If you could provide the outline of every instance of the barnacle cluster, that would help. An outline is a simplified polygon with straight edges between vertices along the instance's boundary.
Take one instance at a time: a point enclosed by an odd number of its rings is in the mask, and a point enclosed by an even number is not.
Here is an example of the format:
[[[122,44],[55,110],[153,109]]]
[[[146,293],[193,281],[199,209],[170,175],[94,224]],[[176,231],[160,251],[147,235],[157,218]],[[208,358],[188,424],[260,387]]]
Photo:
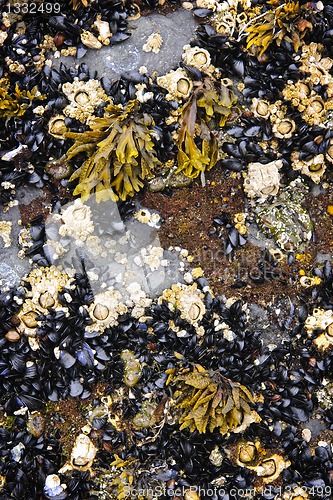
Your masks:
[[[253,397],[249,390],[244,386],[236,382],[223,378],[219,373],[209,373],[202,366],[197,364],[193,368],[193,370],[185,370],[175,377],[172,371],[169,377],[176,389],[173,396],[175,400],[176,407],[182,410],[179,420],[182,429],[189,427],[192,432],[196,430],[200,433],[204,433],[207,431],[213,432],[215,428],[219,429],[220,433],[225,434],[231,431],[236,433],[244,431],[251,423],[260,421],[260,417],[250,406],[253,402]]]
[[[147,39],[145,44],[143,46],[143,50],[146,52],[153,52],[154,54],[158,54],[163,43],[163,40],[160,34],[156,32],[157,33],[152,33]]]
[[[26,297],[18,316],[19,323],[18,327],[18,331],[28,336],[35,337],[38,324],[37,319],[39,315],[47,313],[50,308],[62,310],[58,298],[58,293],[66,287],[71,287],[71,278],[55,266],[45,268],[41,267],[32,270],[28,276],[24,278],[24,283],[26,291]]]
[[[118,325],[118,316],[127,312],[127,307],[122,301],[122,294],[117,290],[111,288],[107,290],[95,295],[94,300],[90,305],[88,311],[93,323],[87,327],[87,331],[99,331],[101,334],[107,327]]]
[[[280,185],[280,177],[279,170],[282,166],[282,160],[277,160],[264,165],[259,163],[250,163],[248,166],[248,170],[244,182],[244,192],[251,198],[259,197],[264,199],[270,196],[275,196],[278,192]]]
[[[184,69],[178,67],[178,69],[157,78],[157,84],[164,88],[168,90],[168,94],[166,95],[166,99],[170,100],[175,99],[185,99],[189,97],[193,88],[193,83],[188,77]]]
[[[326,165],[324,159],[324,155],[322,154],[315,155],[315,156],[308,160],[300,160],[300,154],[295,151],[291,154],[292,168],[296,171],[301,171],[302,174],[306,175],[311,178],[313,182],[317,184],[320,182],[321,178],[324,173],[326,169]]]
[[[250,470],[255,472],[258,477],[262,479],[263,483],[271,483],[277,479],[281,474],[283,470],[291,465],[290,460],[285,460],[283,456],[273,450],[266,450],[258,439],[255,441],[239,441],[235,447],[234,454],[234,459],[237,465],[241,467],[245,467]]]
[[[168,302],[168,307],[172,310],[178,309],[181,313],[181,317],[189,323],[193,325],[198,325],[202,319],[205,313],[205,306],[203,300],[203,293],[198,290],[196,284],[188,285],[178,283],[171,286],[171,289],[165,289],[158,301],[162,302],[164,300]]]
[[[308,76],[295,82],[288,82],[282,92],[285,99],[291,102],[292,105],[300,111],[303,119],[311,126],[316,125],[325,126],[329,113],[332,109],[331,97],[333,90],[333,81],[330,72],[333,62],[331,58],[322,56],[320,52],[322,48],[316,44],[312,43],[308,46],[303,46],[302,50],[300,71],[304,72]],[[325,86],[328,99],[324,99],[315,89],[319,85]]]
[[[98,80],[89,79],[87,82],[83,81],[79,81],[77,77],[75,77],[73,83],[66,82],[68,83],[63,84],[62,89],[63,92],[70,103],[63,110],[64,115],[73,118],[75,118],[83,123],[86,123],[88,118],[93,114],[97,106],[104,102],[108,102],[109,98],[105,93]]]

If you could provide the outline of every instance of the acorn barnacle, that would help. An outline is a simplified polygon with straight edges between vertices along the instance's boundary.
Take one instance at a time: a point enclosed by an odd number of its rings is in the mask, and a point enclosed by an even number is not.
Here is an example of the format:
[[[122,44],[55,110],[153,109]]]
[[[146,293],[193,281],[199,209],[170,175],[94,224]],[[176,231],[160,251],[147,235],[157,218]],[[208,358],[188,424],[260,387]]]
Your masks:
[[[323,352],[327,350],[328,349],[332,349],[333,345],[333,317],[329,318],[330,323],[325,327],[325,331],[316,338],[313,342],[320,351]]]
[[[302,276],[300,279],[300,283],[302,287],[307,288],[318,285],[321,283],[321,279],[318,277],[314,277]]]
[[[102,48],[102,43],[96,38],[94,34],[86,30],[83,30],[81,34],[81,40],[84,45],[89,48],[94,49],[98,49]]]
[[[87,331],[98,331],[101,333],[108,327],[117,325],[118,323],[117,319],[120,314],[124,314],[127,310],[126,305],[121,301],[122,297],[120,292],[112,287],[105,291],[95,295],[94,302],[89,305],[88,312],[93,323],[86,327]]]
[[[75,441],[74,446],[71,453],[70,462],[65,464],[58,472],[62,474],[68,471],[75,469],[82,471],[90,470],[96,454],[98,450],[88,436],[82,433],[78,435]]]
[[[190,45],[186,45],[183,47],[184,53],[182,54],[182,58],[185,64],[192,66],[198,69],[203,72],[205,72],[210,68],[211,62],[211,58],[209,52],[205,49],[196,46],[192,47]]]
[[[35,306],[31,300],[27,299],[24,303],[21,310],[18,315],[18,319],[20,320],[20,324],[17,327],[18,332],[23,333],[29,337],[36,337],[36,329],[38,325],[37,318],[40,313],[37,311]]]
[[[270,110],[270,106],[269,102],[261,99],[255,98],[253,98],[252,101],[251,110],[256,117],[263,118],[267,119],[270,115],[271,111]]]
[[[295,130],[296,126],[294,120],[288,118],[284,118],[282,119],[277,119],[273,125],[272,130],[275,137],[282,139],[286,139],[291,138],[293,133]]]
[[[247,174],[244,180],[244,190],[248,197],[253,198],[266,198],[270,195],[274,196],[278,193],[280,182],[280,177],[279,170],[282,166],[282,160],[276,160],[267,164],[262,164],[258,162],[249,164]]]
[[[48,130],[49,134],[56,138],[61,139],[62,139],[64,134],[67,132],[67,128],[65,124],[65,116],[61,115],[57,115],[53,117],[49,120],[48,126]]]
[[[54,219],[59,220],[63,223],[59,229],[59,233],[61,237],[70,236],[77,240],[86,241],[89,236],[94,232],[94,225],[92,219],[92,213],[90,208],[79,199],[77,199],[63,211],[61,215],[56,215]]]
[[[330,162],[331,163],[333,163],[333,139],[330,139],[329,145],[325,156],[326,160]]]
[[[333,310],[326,310],[319,308],[314,308],[311,315],[306,318],[304,326],[308,333],[310,334],[314,331],[322,332],[333,323]],[[328,331],[330,336],[332,329],[331,325]]]
[[[167,74],[157,78],[157,84],[162,87],[168,90],[168,94],[166,95],[166,99],[170,100],[189,97],[190,94],[193,88],[193,82],[188,78],[184,69],[178,68],[177,70],[169,72]]]
[[[295,151],[291,155],[291,160],[292,168],[297,171],[300,170],[302,174],[304,174],[311,178],[313,182],[317,184],[320,182],[321,178],[324,173],[326,169],[326,165],[324,159],[324,154],[319,154],[307,161],[299,159],[299,153]]]
[[[204,294],[197,289],[197,284],[195,283],[190,286],[177,283],[178,284],[173,284],[171,289],[164,290],[164,291],[160,298],[158,299],[160,304],[165,299],[168,303],[169,309],[174,310],[179,309],[182,318],[186,320],[189,323],[196,326],[202,319],[206,311],[206,309],[203,300]]]
[[[302,116],[307,123],[311,125],[317,125],[321,124],[324,118],[326,113],[325,104],[323,100],[320,96],[316,95],[308,99],[308,104]]]
[[[263,483],[269,483],[277,479],[284,469],[290,466],[290,461],[283,458],[281,454],[275,453],[271,450],[264,449],[259,440],[254,442],[248,441],[242,441],[237,444],[234,453],[231,447],[230,456],[235,460],[237,465],[247,468],[255,472],[257,476],[262,478]]]
[[[73,100],[80,106],[86,106],[89,102],[89,96],[88,92],[80,90],[78,90],[74,95]]]
[[[247,442],[245,443],[240,443],[238,453],[238,461],[242,464],[249,464],[253,463],[256,459],[258,451],[256,445],[252,442]]]
[[[63,112],[66,116],[77,119],[83,123],[85,123],[90,116],[94,113],[95,108],[103,102],[107,102],[109,98],[106,94],[101,86],[99,81],[93,79],[86,81],[81,81],[75,76],[73,83],[68,82],[62,85],[62,91],[70,102],[71,103],[64,108]]]

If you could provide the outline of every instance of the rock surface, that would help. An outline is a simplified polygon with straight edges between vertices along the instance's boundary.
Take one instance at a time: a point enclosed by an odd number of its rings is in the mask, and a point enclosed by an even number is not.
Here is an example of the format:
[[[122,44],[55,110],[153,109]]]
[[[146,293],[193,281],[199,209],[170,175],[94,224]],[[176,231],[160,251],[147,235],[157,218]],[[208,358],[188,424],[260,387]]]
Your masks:
[[[174,12],[166,15],[152,14],[147,17],[141,17],[134,21],[129,21],[128,30],[131,34],[130,38],[118,45],[103,46],[100,50],[88,49],[86,54],[80,60],[73,57],[61,57],[53,60],[54,67],[59,67],[61,62],[68,66],[85,63],[92,69],[97,71],[100,78],[106,76],[112,80],[118,78],[123,73],[138,70],[141,66],[145,66],[150,74],[155,71],[160,75],[169,71],[178,65],[183,51],[183,46],[188,43],[193,35],[197,24],[191,12],[181,8]],[[143,46],[152,33],[159,33],[163,39],[163,43],[158,53],[144,51]]]

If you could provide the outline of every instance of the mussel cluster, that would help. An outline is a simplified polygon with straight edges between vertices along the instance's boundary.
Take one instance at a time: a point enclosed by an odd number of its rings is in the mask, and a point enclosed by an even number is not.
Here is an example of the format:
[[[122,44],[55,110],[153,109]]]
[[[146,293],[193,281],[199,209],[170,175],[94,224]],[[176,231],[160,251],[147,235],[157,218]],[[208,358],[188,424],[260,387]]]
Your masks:
[[[121,43],[130,37],[130,21],[155,9],[182,8],[176,1],[83,0],[25,3],[0,1],[0,199],[5,215],[18,205],[17,190],[28,185],[46,192],[53,217],[50,225],[45,224],[45,213],[25,215],[19,235],[19,257],[33,267],[16,286],[0,282],[0,499],[163,499],[178,500],[281,499],[333,498],[332,432],[333,428],[333,269],[328,255],[308,275],[300,269],[301,279],[291,277],[296,262],[306,262],[306,245],[314,238],[310,194],[317,189],[325,196],[332,180],[333,148],[333,3],[272,0],[199,0],[183,3],[199,21],[195,36],[185,48],[179,67],[164,75],[150,75],[142,68],[111,81],[83,63],[71,68],[62,62],[56,70],[48,54],[83,57],[88,50]],[[137,193],[150,182],[172,191],[175,176],[187,181],[198,178],[205,188],[205,174],[215,167],[222,179],[238,179],[246,204],[246,211],[231,214],[225,210],[214,218],[212,234],[222,240],[227,257],[247,249],[253,226],[272,242],[258,262],[259,275],[249,277],[254,285],[277,279],[297,285],[297,305],[290,300],[290,315],[274,324],[284,338],[265,346],[248,304],[231,293],[228,297],[215,295],[201,267],[191,268],[192,258],[184,248],[171,248],[168,254],[152,240],[139,255],[129,252],[126,239],[133,221],[156,228],[161,218],[145,209],[138,211]],[[181,255],[175,281],[151,295],[128,277],[127,296],[120,289],[118,275],[109,276],[107,268],[82,251],[87,241],[94,256],[112,253],[114,233],[125,250],[114,257],[121,270],[126,257],[150,272],[169,267],[171,252]],[[99,237],[95,236],[86,201],[92,195],[100,203],[112,199],[121,216],[113,231],[104,228],[110,214],[99,210]],[[12,246],[12,221],[0,220],[0,235],[4,250]],[[279,262],[286,257],[290,269],[279,272]],[[91,284],[103,276],[98,294]],[[75,242],[75,252],[66,250],[71,237]],[[240,280],[233,288],[241,288],[247,284]]]

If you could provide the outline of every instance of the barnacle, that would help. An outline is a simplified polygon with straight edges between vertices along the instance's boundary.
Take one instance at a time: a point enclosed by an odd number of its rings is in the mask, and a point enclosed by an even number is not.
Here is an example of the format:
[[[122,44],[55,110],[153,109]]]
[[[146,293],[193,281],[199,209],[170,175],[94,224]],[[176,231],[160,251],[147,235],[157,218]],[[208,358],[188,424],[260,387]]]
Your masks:
[[[178,376],[174,377],[174,374],[167,370],[170,375],[167,383],[171,382],[176,388],[174,395],[176,408],[183,410],[179,418],[180,430],[189,427],[192,432],[197,430],[201,433],[205,433],[208,429],[211,433],[215,428],[219,428],[221,434],[225,434],[229,432],[241,432],[252,423],[260,421],[260,417],[250,406],[253,401],[253,396],[245,386],[227,379],[217,372],[206,371],[201,365],[195,364],[192,371],[188,369],[183,370]]]
[[[0,221],[0,238],[2,239],[4,246],[4,248],[7,248],[11,246],[12,242],[11,236],[12,228],[12,222],[10,221]]]
[[[304,325],[306,330],[310,334],[314,331],[320,333],[314,340],[313,342],[320,351],[323,352],[329,349],[332,349],[333,343],[333,315],[332,310],[325,310],[318,308],[314,308],[312,314],[307,317]]]
[[[84,45],[89,48],[94,49],[98,49],[102,48],[102,44],[91,31],[83,30],[81,34],[81,40]]]
[[[7,78],[2,78],[0,81],[0,117],[8,117],[21,116],[25,113],[27,109],[31,104],[33,100],[42,100],[46,98],[41,95],[36,86],[30,91],[20,90],[18,84],[16,84],[14,92],[11,95],[9,92],[10,84]]]
[[[255,163],[250,163],[248,167],[248,171],[244,181],[244,192],[251,198],[257,197],[266,198],[270,195],[275,196],[278,192],[280,184],[280,177],[279,170],[282,166],[282,160],[276,160],[267,164]]]
[[[186,320],[187,322],[196,326],[202,319],[206,310],[203,300],[204,294],[197,289],[196,282],[190,286],[178,283],[172,285],[171,289],[166,289],[159,298],[159,303],[162,303],[163,300],[167,300],[168,306],[171,310],[179,309],[182,318]]]
[[[205,80],[204,84],[196,89],[192,94],[188,102],[184,104],[180,112],[180,124],[177,141],[178,147],[178,166],[176,173],[183,172],[188,178],[196,178],[200,173],[210,169],[216,164],[218,157],[218,144],[213,129],[224,126],[228,118],[232,112],[231,108],[237,102],[237,98],[233,92],[226,87],[222,86],[219,93],[215,90],[212,84]]]
[[[56,214],[54,218],[61,221],[62,224],[59,230],[59,234],[63,237],[70,236],[76,239],[74,240],[86,241],[89,236],[93,233],[94,229],[94,224],[93,224],[91,208],[87,205],[83,204],[81,200],[77,199],[64,210],[61,215]]]
[[[71,103],[64,108],[63,112],[67,117],[75,118],[83,123],[85,123],[89,117],[93,114],[96,107],[100,104],[109,100],[109,98],[105,93],[98,80],[91,79],[87,81],[81,81],[75,76],[73,83],[68,82],[63,84],[62,91],[70,102]]]
[[[265,118],[265,119],[269,117],[271,112],[270,109],[270,105],[268,101],[256,98],[253,98],[251,108],[250,108],[254,115],[260,118]]]
[[[144,52],[153,52],[154,54],[158,54],[163,43],[163,40],[161,36],[158,32],[155,32],[150,35],[147,39],[145,44],[144,44],[142,48]]]
[[[99,33],[98,38],[99,41],[103,43],[103,45],[109,45],[110,43],[110,39],[112,36],[112,32],[111,32],[109,23],[107,21],[103,21],[101,17],[102,17],[101,14],[98,14],[94,23],[92,27],[97,29]]]
[[[88,311],[93,324],[86,327],[88,331],[99,331],[101,334],[107,328],[118,324],[117,320],[119,315],[126,313],[127,308],[121,300],[122,296],[118,290],[114,290],[112,286],[111,288],[107,290],[95,295],[93,303],[89,307]]]
[[[286,2],[281,3],[275,9],[271,9],[251,21],[251,25],[244,30],[248,33],[247,40],[247,49],[255,46],[259,56],[263,54],[274,41],[279,47],[283,39],[293,45],[296,52],[302,44],[302,40],[308,31],[312,29],[312,24],[302,17],[302,9],[298,1],[290,0],[286,0]]]
[[[63,466],[59,471],[59,473],[64,473],[70,470],[76,469],[81,471],[85,471],[90,470],[96,454],[98,450],[87,435],[81,433],[77,437],[74,444],[71,454],[70,461]]]
[[[298,159],[300,155],[298,151],[294,151],[291,155],[292,168],[297,171],[301,171],[301,173],[306,175],[311,178],[314,183],[318,184],[326,169],[326,165],[324,161],[324,154],[319,154],[307,161]]]
[[[274,132],[275,137],[282,139],[287,139],[292,137],[292,135],[296,128],[296,124],[295,124],[294,120],[288,118],[285,118],[281,119],[277,119],[274,123],[272,128],[273,134]]]
[[[183,61],[188,65],[196,68],[203,72],[205,72],[210,69],[211,62],[211,58],[209,52],[205,49],[196,46],[192,47],[188,45],[183,46],[184,52],[182,56]]]
[[[154,167],[160,164],[155,151],[152,138],[154,122],[152,117],[147,114],[141,113],[137,100],[128,101],[125,109],[120,105],[116,106],[111,104],[105,108],[104,118],[91,117],[88,121],[91,130],[83,133],[68,132],[64,136],[75,141],[74,145],[67,151],[67,158],[71,159],[78,154],[84,152],[88,153],[88,158],[79,169],[74,172],[70,179],[71,182],[79,178],[79,182],[74,191],[74,195],[80,194],[83,200],[88,198],[92,191],[96,193],[97,202],[104,201],[108,199],[115,201],[119,198],[125,200],[127,196],[132,196],[143,187],[143,180],[149,177]]]
[[[277,479],[283,470],[291,465],[290,460],[284,460],[283,456],[271,450],[265,450],[259,440],[253,441],[242,441],[238,442],[233,451],[234,459],[238,466],[245,467],[255,472],[257,476],[262,478],[263,483],[270,483]]]
[[[157,78],[157,84],[162,87],[168,90],[168,94],[166,95],[166,99],[169,100],[183,98],[181,99],[188,98],[193,88],[193,83],[188,77],[184,69],[178,68],[177,70],[169,72],[167,74]]]
[[[65,116],[61,115],[56,115],[50,119],[48,126],[48,133],[54,137],[61,139],[63,135],[67,130],[67,128],[65,124]]]
[[[47,313],[49,308],[56,308],[59,310],[66,310],[61,308],[58,299],[58,292],[65,287],[71,287],[71,278],[55,266],[35,268],[23,280],[26,291],[26,298],[18,315],[20,323],[17,328],[19,332],[31,337],[35,337],[38,324],[37,319],[39,315]]]

